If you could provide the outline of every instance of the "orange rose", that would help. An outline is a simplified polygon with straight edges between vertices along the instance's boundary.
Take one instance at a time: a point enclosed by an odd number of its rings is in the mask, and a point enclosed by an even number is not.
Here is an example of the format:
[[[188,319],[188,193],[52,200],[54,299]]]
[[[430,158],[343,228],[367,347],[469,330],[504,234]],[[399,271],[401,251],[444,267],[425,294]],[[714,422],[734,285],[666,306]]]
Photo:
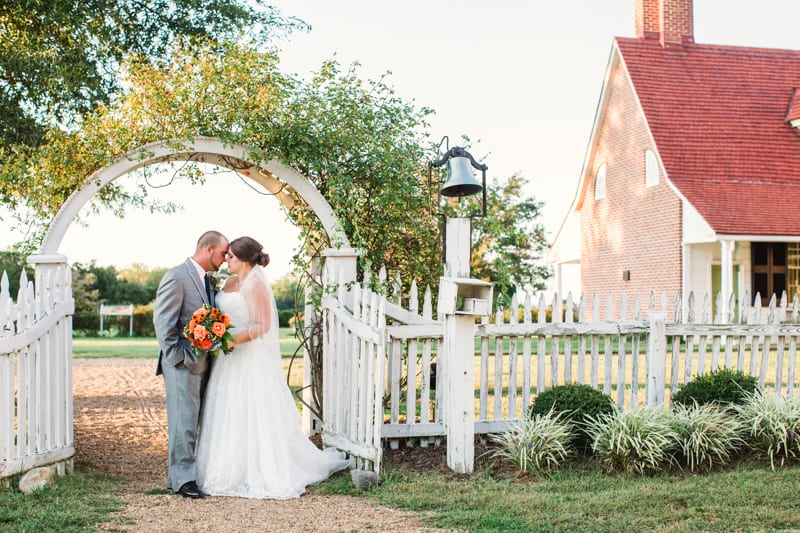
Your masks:
[[[206,338],[202,341],[201,348],[201,349],[206,350],[210,349],[212,344],[210,339]]]
[[[225,325],[221,322],[214,322],[211,329],[212,333],[218,337],[222,337],[225,333],[226,329]]]
[[[205,326],[201,325],[197,325],[194,329],[193,332],[194,338],[200,340],[206,339],[208,336],[208,331]]]

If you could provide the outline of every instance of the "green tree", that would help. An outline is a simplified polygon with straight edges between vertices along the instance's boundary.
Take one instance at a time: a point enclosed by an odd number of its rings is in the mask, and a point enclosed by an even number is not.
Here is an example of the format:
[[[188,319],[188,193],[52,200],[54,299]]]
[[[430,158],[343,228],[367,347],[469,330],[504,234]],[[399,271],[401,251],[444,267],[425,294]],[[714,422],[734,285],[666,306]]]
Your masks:
[[[118,271],[115,266],[99,266],[93,261],[86,265],[78,263],[73,264],[73,271],[86,280],[84,286],[77,286],[73,282],[73,291],[83,290],[96,291],[96,299],[98,304],[127,304],[144,305],[152,302],[155,298],[158,284],[166,269],[159,269],[155,271],[144,271],[141,266],[135,269],[137,275],[131,275],[131,270]]]
[[[474,219],[473,230],[473,249],[471,267],[475,276],[495,283],[494,296],[497,304],[507,306],[518,288],[525,290],[540,290],[545,288],[545,282],[552,274],[544,259],[548,246],[543,225],[539,222],[542,204],[534,199],[523,195],[523,188],[527,182],[522,176],[514,175],[503,183],[492,182],[487,191],[487,217]]]
[[[97,331],[99,324],[99,313],[100,299],[99,290],[94,287],[96,280],[95,274],[78,264],[72,265],[72,290],[74,302],[73,330]]]
[[[276,55],[271,50],[256,50],[244,45],[211,43],[177,50],[169,64],[159,65],[135,57],[124,64],[126,92],[83,118],[80,128],[70,131],[49,127],[44,144],[21,151],[12,159],[0,159],[0,183],[16,184],[15,200],[25,207],[22,221],[34,223],[32,244],[41,239],[42,230],[67,197],[99,168],[151,142],[168,140],[180,148],[183,139],[203,135],[250,147],[249,160],[262,161],[277,158],[309,178],[330,203],[352,245],[365,251],[361,259],[364,270],[384,266],[392,273],[399,272],[404,282],[436,285],[440,274],[441,241],[427,177],[427,162],[435,158],[437,147],[428,141],[426,120],[431,111],[400,100],[385,79],[361,80],[357,64],[343,71],[337,62],[327,61],[307,83],[280,72]],[[508,279],[524,285],[534,278],[522,270],[532,263],[512,259],[514,247],[531,254],[544,238],[538,234],[534,243],[522,239],[539,213],[536,201],[518,202],[521,184],[512,181],[489,195],[490,214],[478,225],[482,269],[475,272],[496,282],[505,272],[498,266],[491,270],[493,260],[517,269]],[[310,268],[321,249],[342,244],[330,241],[317,218],[296,191],[285,191],[294,202],[288,210],[289,219],[300,228],[304,241],[303,253],[298,254],[299,284],[316,283]],[[147,188],[128,193],[111,183],[95,194],[96,208],[109,208],[122,215],[128,208],[146,206]],[[202,179],[202,169],[190,162],[174,170],[177,178]],[[97,270],[98,282],[106,283],[110,273]],[[514,216],[504,215],[509,206],[514,206]],[[312,364],[318,367],[322,359],[312,357]]]
[[[137,56],[161,63],[169,60],[177,42],[187,38],[211,39],[215,42],[232,42],[242,38],[241,28],[247,28],[247,36],[258,46],[292,30],[305,27],[304,22],[283,15],[263,0],[150,0],[143,2],[132,0],[56,0],[33,2],[26,0],[6,0],[0,3],[0,149],[11,150],[13,145],[36,146],[46,141],[46,126],[70,127],[99,104],[108,104],[121,90],[120,66],[128,57]]]
[[[296,297],[298,285],[296,280],[292,275],[287,275],[275,281],[272,286],[273,294],[275,298],[277,307],[280,310],[296,310]]]
[[[7,277],[9,285],[9,292],[12,298],[16,301],[20,285],[20,277],[24,268],[28,281],[34,280],[34,272],[32,268],[26,265],[25,254],[18,251],[8,250],[6,251],[0,251],[0,277],[5,273]]]

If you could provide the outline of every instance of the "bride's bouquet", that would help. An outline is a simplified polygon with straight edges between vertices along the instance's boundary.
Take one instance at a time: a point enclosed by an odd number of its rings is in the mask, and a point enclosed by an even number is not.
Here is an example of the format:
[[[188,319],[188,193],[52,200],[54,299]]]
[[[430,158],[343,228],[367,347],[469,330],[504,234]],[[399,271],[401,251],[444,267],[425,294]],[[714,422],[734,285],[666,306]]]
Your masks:
[[[209,304],[205,304],[195,311],[189,323],[184,329],[184,336],[190,341],[198,356],[207,353],[214,356],[219,355],[221,351],[227,354],[233,350],[233,337],[229,330],[233,326],[229,315],[221,312],[218,308],[212,308]]]

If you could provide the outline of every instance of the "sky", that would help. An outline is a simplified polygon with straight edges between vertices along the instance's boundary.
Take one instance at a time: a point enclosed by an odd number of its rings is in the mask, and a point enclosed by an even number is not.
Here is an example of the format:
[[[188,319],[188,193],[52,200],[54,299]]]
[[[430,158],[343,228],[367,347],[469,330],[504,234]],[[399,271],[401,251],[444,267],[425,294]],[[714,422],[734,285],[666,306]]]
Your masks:
[[[614,36],[634,37],[634,0],[579,0],[567,1],[513,0],[448,2],[441,0],[408,0],[401,3],[370,0],[272,0],[274,6],[311,24],[311,32],[295,34],[280,44],[281,69],[305,78],[326,59],[335,58],[344,66],[358,60],[361,78],[376,78],[390,71],[387,81],[402,99],[434,109],[430,130],[432,141],[448,136],[451,148],[466,134],[473,142],[470,152],[488,166],[487,178],[504,180],[516,172],[528,179],[526,194],[544,203],[542,221],[551,240],[555,235],[573,199],[582,168]],[[198,220],[216,213],[214,226],[231,238],[247,234],[261,241],[272,258],[269,274],[275,280],[289,271],[291,258],[297,250],[298,231],[284,218],[276,200],[258,193],[232,174],[211,176],[203,187],[176,183],[150,191],[154,198],[178,201],[185,209],[169,216],[133,213],[121,221],[109,216],[89,218],[87,227],[72,224],[60,249],[71,260],[123,267],[137,262],[154,267],[175,265],[193,252]],[[800,18],[800,3],[796,0],[694,0],[694,30],[696,43],[800,49],[800,36],[795,25]],[[0,238],[0,248],[19,237],[4,231]]]

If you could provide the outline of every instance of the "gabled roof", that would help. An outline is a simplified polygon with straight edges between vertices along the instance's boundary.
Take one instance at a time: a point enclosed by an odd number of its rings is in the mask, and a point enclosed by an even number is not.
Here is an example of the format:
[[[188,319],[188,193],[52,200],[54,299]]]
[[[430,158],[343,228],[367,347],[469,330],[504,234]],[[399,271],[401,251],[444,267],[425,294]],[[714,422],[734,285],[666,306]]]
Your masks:
[[[656,40],[617,38],[616,42],[642,108],[668,178],[686,200],[690,202],[717,234],[742,235],[800,235],[800,132],[789,124],[789,119],[798,112],[800,105],[795,99],[795,89],[800,86],[800,51],[692,44],[676,47],[663,47]]]

